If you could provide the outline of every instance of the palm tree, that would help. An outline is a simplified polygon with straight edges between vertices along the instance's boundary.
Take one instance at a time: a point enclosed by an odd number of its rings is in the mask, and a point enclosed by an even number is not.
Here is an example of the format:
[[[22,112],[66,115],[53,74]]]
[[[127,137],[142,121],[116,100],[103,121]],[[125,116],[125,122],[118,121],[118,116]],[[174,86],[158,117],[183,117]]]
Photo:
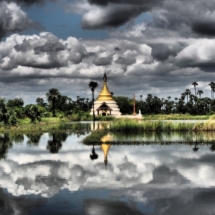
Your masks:
[[[140,95],[140,99],[142,102],[142,99],[143,95]]]
[[[196,94],[196,86],[199,84],[197,82],[193,82],[192,85],[194,86],[195,92],[195,96]]]
[[[215,89],[215,83],[214,82],[210,82],[210,84],[209,84],[211,88],[211,99],[213,99],[213,89]]]
[[[93,81],[90,81],[89,84],[89,86],[92,92],[92,98],[93,112],[93,121],[95,121],[95,117],[94,106],[94,91],[97,86],[98,88],[98,83]]]
[[[186,89],[185,94],[187,97],[187,104],[188,102],[188,97],[191,93],[192,92],[188,89]]]
[[[203,94],[203,91],[202,90],[198,90],[197,94],[199,95],[199,98],[201,98],[201,94]]]
[[[57,116],[55,114],[55,109],[56,101],[58,101],[60,99],[61,95],[59,91],[57,91],[59,90],[55,88],[51,88],[48,93],[46,93],[47,100],[52,103],[52,109],[53,117]]]

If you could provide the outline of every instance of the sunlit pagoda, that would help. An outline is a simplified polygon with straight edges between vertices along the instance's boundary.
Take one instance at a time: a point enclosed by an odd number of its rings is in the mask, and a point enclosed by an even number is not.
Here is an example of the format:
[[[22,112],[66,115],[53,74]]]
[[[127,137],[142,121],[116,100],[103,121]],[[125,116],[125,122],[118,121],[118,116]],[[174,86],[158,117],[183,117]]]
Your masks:
[[[112,97],[112,95],[109,90],[107,86],[107,78],[106,74],[104,74],[103,81],[104,81],[102,90],[101,91],[97,99],[94,103],[95,116],[96,115],[109,116],[107,115],[116,116],[121,115],[121,113],[118,106]],[[93,109],[91,109],[91,114],[93,114]]]

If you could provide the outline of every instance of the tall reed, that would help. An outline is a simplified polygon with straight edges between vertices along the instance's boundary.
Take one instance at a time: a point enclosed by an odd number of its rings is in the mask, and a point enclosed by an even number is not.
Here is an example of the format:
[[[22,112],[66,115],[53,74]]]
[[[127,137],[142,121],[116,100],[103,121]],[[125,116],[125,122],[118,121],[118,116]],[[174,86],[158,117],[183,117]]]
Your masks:
[[[110,131],[118,131],[131,132],[150,131],[186,131],[193,130],[195,123],[181,123],[157,121],[139,121],[132,119],[116,119],[118,120],[114,120],[112,124],[110,126]]]

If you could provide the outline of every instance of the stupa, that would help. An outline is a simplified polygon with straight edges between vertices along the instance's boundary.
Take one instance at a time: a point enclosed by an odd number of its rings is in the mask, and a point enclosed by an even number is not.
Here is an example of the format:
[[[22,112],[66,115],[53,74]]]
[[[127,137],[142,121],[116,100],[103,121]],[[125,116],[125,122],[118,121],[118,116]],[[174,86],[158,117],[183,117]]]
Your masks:
[[[94,103],[94,107],[95,115],[110,116],[116,116],[121,115],[121,113],[118,106],[115,101],[112,97],[112,95],[109,90],[107,86],[107,77],[105,72],[103,79],[104,83],[103,82],[103,87],[97,99]],[[93,115],[93,109],[91,109],[91,115]]]

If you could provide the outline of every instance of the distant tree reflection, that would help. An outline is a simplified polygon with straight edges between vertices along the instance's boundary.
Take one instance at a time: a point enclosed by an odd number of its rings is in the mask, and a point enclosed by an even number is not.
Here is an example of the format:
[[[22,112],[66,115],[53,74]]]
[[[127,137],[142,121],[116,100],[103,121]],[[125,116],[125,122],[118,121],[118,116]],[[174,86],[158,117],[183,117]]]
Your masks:
[[[24,139],[24,135],[20,133],[13,133],[11,134],[10,135],[10,140],[17,144],[19,144],[23,143]]]
[[[5,134],[2,136],[0,136],[0,160],[5,159],[6,159],[8,151],[8,149],[12,147],[12,143],[10,139],[9,134]]]
[[[53,154],[58,153],[62,146],[62,142],[65,142],[68,136],[69,135],[65,132],[60,132],[62,133],[55,133],[49,134],[52,136],[52,140],[48,140],[47,148],[49,151],[49,152]]]
[[[44,133],[29,133],[25,135],[30,139],[28,139],[27,144],[31,146],[32,145],[38,146],[37,145],[39,144],[41,137],[43,134]]]
[[[215,144],[211,144],[210,150],[213,152],[214,150],[215,152]]]
[[[93,147],[92,151],[90,155],[91,160],[94,160],[98,158],[98,156],[95,151],[94,144]]]

